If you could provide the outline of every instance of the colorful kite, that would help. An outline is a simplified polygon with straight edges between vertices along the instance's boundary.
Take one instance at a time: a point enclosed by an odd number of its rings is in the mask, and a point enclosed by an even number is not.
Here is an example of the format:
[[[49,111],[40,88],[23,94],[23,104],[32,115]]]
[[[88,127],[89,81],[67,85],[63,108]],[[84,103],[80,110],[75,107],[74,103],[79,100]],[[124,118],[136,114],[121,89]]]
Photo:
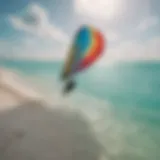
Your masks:
[[[74,41],[66,61],[62,75],[62,79],[65,80],[69,79],[69,83],[67,83],[65,90],[65,92],[68,92],[72,90],[75,86],[75,82],[72,80],[74,75],[86,69],[92,65],[102,54],[104,49],[104,46],[105,44],[103,35],[96,29],[92,27],[88,26],[82,26],[78,31],[76,34]]]

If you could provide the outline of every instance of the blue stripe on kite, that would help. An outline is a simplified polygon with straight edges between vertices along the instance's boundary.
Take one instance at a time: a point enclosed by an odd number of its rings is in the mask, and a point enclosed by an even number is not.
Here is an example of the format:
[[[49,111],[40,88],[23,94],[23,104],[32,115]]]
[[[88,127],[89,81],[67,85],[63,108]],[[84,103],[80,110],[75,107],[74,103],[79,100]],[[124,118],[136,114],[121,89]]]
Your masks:
[[[72,66],[71,68],[71,72],[75,72],[74,71],[80,62],[85,56],[87,54],[86,52],[91,42],[91,35],[90,31],[91,32],[88,28],[84,27],[79,31],[79,32],[75,40],[74,45],[75,47],[76,45],[75,58],[73,64],[70,66]]]

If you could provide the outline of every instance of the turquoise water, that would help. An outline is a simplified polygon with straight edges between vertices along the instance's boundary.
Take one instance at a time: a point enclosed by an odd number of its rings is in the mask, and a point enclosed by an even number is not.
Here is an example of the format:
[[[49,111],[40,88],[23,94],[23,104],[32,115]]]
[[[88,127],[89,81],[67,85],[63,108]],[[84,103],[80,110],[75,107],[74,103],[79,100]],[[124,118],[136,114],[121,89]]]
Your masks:
[[[95,66],[75,77],[78,85],[76,90],[71,94],[76,95],[72,100],[78,103],[76,99],[77,97],[83,102],[84,108],[89,106],[90,110],[93,110],[98,107],[101,108],[101,102],[106,103],[106,107],[110,108],[107,114],[103,114],[104,121],[97,124],[102,127],[103,132],[100,132],[102,140],[108,151],[114,158],[130,160],[144,160],[160,160],[160,154],[158,151],[160,150],[160,63],[150,62],[133,62],[131,63],[122,63],[116,64],[106,67],[101,67]],[[1,61],[0,65],[9,68],[13,70],[17,70],[30,77],[38,77],[42,80],[44,78],[51,93],[55,89],[53,83],[57,83],[60,87],[62,83],[59,79],[60,72],[62,69],[62,64],[59,62],[44,62],[22,61]],[[92,97],[97,100],[97,103],[92,103]],[[83,97],[79,97],[79,92],[83,93]],[[85,112],[88,112],[87,108]],[[105,129],[107,125],[108,129]]]

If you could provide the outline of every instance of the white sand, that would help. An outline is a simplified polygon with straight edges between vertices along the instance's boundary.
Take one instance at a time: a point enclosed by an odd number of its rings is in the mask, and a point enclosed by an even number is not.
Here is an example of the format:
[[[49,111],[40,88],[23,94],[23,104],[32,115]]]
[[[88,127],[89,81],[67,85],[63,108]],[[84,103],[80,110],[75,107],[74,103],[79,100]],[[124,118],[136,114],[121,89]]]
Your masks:
[[[42,95],[38,94],[33,87],[31,87],[23,80],[16,74],[14,72],[7,70],[3,68],[3,70],[1,67],[0,72],[0,110],[7,109],[15,106],[27,101],[33,100],[37,100],[42,99]]]
[[[6,91],[1,88],[0,91],[0,110],[9,108],[19,104],[20,102],[19,98],[15,97],[14,94],[10,93]]]

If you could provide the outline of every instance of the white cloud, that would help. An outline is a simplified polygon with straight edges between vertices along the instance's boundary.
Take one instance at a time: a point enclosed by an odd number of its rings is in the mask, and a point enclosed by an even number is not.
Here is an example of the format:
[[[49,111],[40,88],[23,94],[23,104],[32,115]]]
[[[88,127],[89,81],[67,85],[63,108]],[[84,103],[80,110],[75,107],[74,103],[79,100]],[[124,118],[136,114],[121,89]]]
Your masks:
[[[88,17],[88,19],[93,19],[97,21],[101,20],[107,24],[107,26],[111,25],[113,28],[114,24],[117,28],[121,24],[126,26],[128,23],[128,25],[137,23],[146,17],[150,15],[150,9],[151,5],[150,4],[150,0],[140,0],[142,1],[136,0],[74,0],[74,9],[76,13],[82,17]]]
[[[67,51],[67,44],[62,46],[63,45],[56,46],[58,45],[53,45],[52,41],[49,42],[48,40],[46,43],[45,39],[43,40],[38,39],[40,38],[32,38],[32,40],[29,36],[28,38],[21,40],[21,42],[18,42],[18,45],[13,42],[5,41],[0,41],[0,47],[3,46],[0,51],[0,57],[3,58],[15,59],[36,60],[50,60],[52,61],[59,60],[65,57],[65,55]]]
[[[120,36],[117,32],[112,30],[108,30],[105,35],[107,40],[113,42],[120,40]]]
[[[104,52],[104,57],[99,60],[101,61],[97,62],[102,65],[105,65],[111,62],[125,61],[129,61],[146,60],[160,60],[160,52],[159,54],[160,46],[160,37],[155,37],[157,38],[154,38],[141,44],[135,41],[129,42],[122,42],[117,46],[113,47],[115,48],[110,48]]]
[[[75,5],[75,10],[80,14],[81,14],[97,18],[104,19],[110,19],[114,18],[120,14],[120,13],[125,11],[126,7],[124,2],[126,1],[124,0],[75,0],[74,3],[75,1],[74,7]]]
[[[29,5],[24,15],[18,16],[10,16],[9,19],[11,23],[12,27],[16,28],[15,29],[23,31],[27,33],[21,40],[16,40],[19,42],[11,41],[0,41],[0,46],[2,46],[1,48],[0,55],[1,57],[12,58],[28,59],[43,60],[53,60],[62,59],[67,51],[66,48],[68,45],[68,36],[60,29],[50,22],[48,16],[49,18],[47,11],[38,5],[36,4],[33,4]],[[56,43],[59,42],[61,43]]]
[[[48,15],[47,11],[43,9],[43,8],[36,4],[31,4],[28,8],[26,14],[23,16],[10,16],[9,19],[12,25],[15,29],[21,30],[32,34],[43,38],[50,38],[61,42],[65,42],[68,40],[68,36],[60,29],[54,25],[50,23],[48,16]]]
[[[30,38],[23,41],[18,45],[7,41],[0,41],[0,47],[3,46],[0,52],[0,56],[11,58],[27,59],[38,60],[60,60],[64,58],[65,58],[68,49],[68,45],[56,47],[52,45],[52,43],[49,44],[44,41],[42,42],[37,39],[33,39],[31,40]],[[159,54],[160,46],[160,37],[157,37],[152,39],[141,44],[135,41],[126,42],[122,42],[118,45],[113,47],[110,47],[105,50],[104,54],[97,63],[102,65],[106,65],[110,63],[110,62],[127,61],[148,60],[160,60],[160,52]]]
[[[158,17],[152,16],[151,16],[147,18],[141,21],[142,22],[138,25],[137,29],[140,31],[145,31],[150,28],[155,26],[158,25],[159,21]]]
[[[8,42],[8,43],[1,45],[3,46],[0,52],[0,54],[5,53],[12,53],[13,56],[18,57],[30,59],[44,59],[51,60],[64,58],[65,53],[67,52],[66,48],[68,47],[68,43],[62,43],[66,45],[60,46],[52,45],[52,39],[62,42],[63,40],[67,40],[67,37],[64,32],[54,25],[50,23],[48,17],[48,13],[42,8],[37,5],[33,4],[29,6],[28,13],[23,16],[19,17],[11,16],[10,19],[13,26],[17,29],[22,30],[42,38],[47,37],[42,43],[38,38],[34,37],[35,39],[30,38],[23,41],[23,43],[18,45],[18,46]],[[158,52],[160,49],[160,38],[155,38],[142,44],[135,41],[125,42],[121,42],[123,36],[119,34],[119,32],[115,28],[105,27],[105,24],[102,28],[98,26],[98,28],[101,28],[106,37],[109,42],[116,42],[120,44],[117,45],[107,50],[105,56],[98,62],[103,63],[108,63],[108,61],[133,60],[141,60],[160,59],[160,56]],[[124,16],[130,16],[133,10],[134,15],[136,12],[134,7],[138,5],[138,10],[139,12],[138,0],[132,1],[130,3],[126,0],[112,0],[114,1],[106,0],[99,0],[97,3],[97,0],[75,0],[75,8],[78,13],[82,15],[87,15],[98,19],[99,17],[103,19],[117,18],[122,15],[127,14]],[[156,25],[157,21],[156,17],[150,17],[142,23],[137,27],[142,30],[146,30],[149,27]],[[148,7],[144,8],[146,9],[142,8],[143,12],[147,15],[148,11]],[[127,10],[125,3],[129,4]],[[145,0],[145,4],[147,4],[148,0]],[[119,9],[123,9],[120,13]],[[119,2],[123,2],[120,5]],[[2,43],[0,41],[0,46]],[[43,42],[47,40],[47,42]],[[128,11],[131,10],[131,12]]]

